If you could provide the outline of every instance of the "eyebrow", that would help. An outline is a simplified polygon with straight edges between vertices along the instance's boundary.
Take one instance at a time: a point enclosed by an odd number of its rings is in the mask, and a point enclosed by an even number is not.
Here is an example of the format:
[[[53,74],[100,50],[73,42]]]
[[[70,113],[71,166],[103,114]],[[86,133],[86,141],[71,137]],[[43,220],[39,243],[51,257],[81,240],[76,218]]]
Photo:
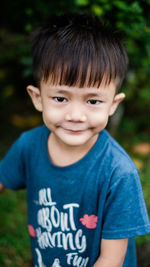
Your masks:
[[[70,93],[68,90],[58,89],[57,88],[55,92],[59,94],[63,94]]]
[[[93,92],[93,93],[90,92],[89,94],[88,92],[82,95],[85,97],[97,97],[104,96],[100,93],[102,92],[97,93]],[[56,91],[55,92],[59,94],[63,94],[61,95],[65,94],[69,94],[72,93],[68,90],[56,88]]]

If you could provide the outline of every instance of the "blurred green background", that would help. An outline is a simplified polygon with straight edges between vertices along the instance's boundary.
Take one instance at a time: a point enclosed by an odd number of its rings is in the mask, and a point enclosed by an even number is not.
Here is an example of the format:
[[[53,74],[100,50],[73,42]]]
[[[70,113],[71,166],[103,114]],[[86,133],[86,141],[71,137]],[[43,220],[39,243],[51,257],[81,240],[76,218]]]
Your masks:
[[[11,144],[19,135],[23,131],[36,126],[42,123],[40,114],[35,111],[29,98],[26,92],[26,86],[32,83],[32,61],[30,52],[29,39],[31,31],[38,25],[44,21],[53,14],[60,14],[68,12],[89,12],[95,14],[102,20],[108,21],[120,29],[123,33],[130,61],[126,79],[122,87],[122,91],[126,92],[126,99],[110,122],[108,128],[111,133],[129,153],[135,162],[140,171],[145,200],[150,214],[150,106],[150,0],[125,1],[121,0],[56,0],[14,0],[4,0],[0,13],[0,124],[0,157],[2,158]],[[26,226],[27,222],[26,211],[26,195],[24,191],[12,192],[6,189],[0,196],[0,266],[8,266],[12,267],[21,266],[31,266],[31,256],[29,239]],[[137,239],[138,262],[140,267],[150,267],[150,235],[138,238]]]

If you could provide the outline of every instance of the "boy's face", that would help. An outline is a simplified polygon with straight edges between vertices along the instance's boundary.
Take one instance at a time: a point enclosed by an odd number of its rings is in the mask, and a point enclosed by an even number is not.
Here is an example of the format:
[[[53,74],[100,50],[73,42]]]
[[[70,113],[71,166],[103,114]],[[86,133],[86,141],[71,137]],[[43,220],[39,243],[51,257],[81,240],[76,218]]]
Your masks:
[[[125,97],[123,93],[115,95],[116,89],[115,82],[111,82],[109,85],[105,86],[102,85],[98,88],[93,87],[87,88],[70,87],[57,85],[58,86],[50,85],[47,81],[47,83],[41,82],[41,91],[37,88],[29,85],[27,89],[37,110],[41,111],[43,115],[43,120],[45,124],[51,131],[51,133],[55,139],[55,141],[66,145],[68,148],[72,146],[79,146],[84,148],[89,143],[97,139],[99,133],[106,127],[108,120],[109,116],[114,113],[118,105]]]

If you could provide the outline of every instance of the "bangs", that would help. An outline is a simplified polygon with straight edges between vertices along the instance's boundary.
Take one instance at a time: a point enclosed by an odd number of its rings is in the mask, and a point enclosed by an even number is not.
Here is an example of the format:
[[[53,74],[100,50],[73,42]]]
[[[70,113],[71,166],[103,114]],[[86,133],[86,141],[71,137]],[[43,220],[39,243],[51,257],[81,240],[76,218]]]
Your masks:
[[[33,54],[33,70],[35,81],[40,85],[40,81],[49,82],[53,85],[62,85],[84,87],[99,87],[102,82],[106,85],[112,81],[118,79],[120,84],[124,78],[128,60],[124,46],[116,36],[108,28],[98,24],[96,19],[94,26],[85,25],[86,22],[84,18],[84,26],[80,23],[71,23],[66,26],[60,26],[54,25],[53,29],[49,27],[38,29],[37,35],[35,34],[33,44],[32,42]]]
[[[116,80],[117,71],[114,64],[111,63],[112,60],[102,47],[92,47],[97,45],[93,41],[88,43],[86,42],[81,42],[81,40],[76,40],[72,43],[68,40],[65,44],[61,39],[59,44],[57,40],[57,42],[51,41],[45,45],[48,46],[44,49],[48,52],[43,55],[41,67],[43,81],[46,82],[49,80],[52,85],[62,85],[84,87],[99,87],[103,80],[104,84],[109,84],[111,80]]]
[[[68,43],[61,46],[56,47],[55,43],[53,48],[49,46],[49,49],[54,52],[48,53],[43,57],[42,66],[42,73],[43,81],[46,82],[49,80],[54,85],[58,84],[61,85],[74,86],[76,85],[81,88],[86,86],[91,87],[95,86],[99,87],[105,75],[105,83],[109,83],[111,79],[116,77],[116,71],[106,62],[110,62],[110,60],[104,59],[97,51],[93,51],[92,47],[88,44],[88,46],[85,44],[78,44],[77,41],[71,46]]]

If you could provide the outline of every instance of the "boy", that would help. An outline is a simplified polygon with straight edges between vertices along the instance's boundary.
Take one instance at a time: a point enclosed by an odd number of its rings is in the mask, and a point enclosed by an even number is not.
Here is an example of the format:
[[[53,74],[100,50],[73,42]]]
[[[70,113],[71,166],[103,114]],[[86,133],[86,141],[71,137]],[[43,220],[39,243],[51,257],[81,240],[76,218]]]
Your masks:
[[[27,89],[36,109],[42,113],[44,126],[25,132],[14,144],[0,164],[0,174],[1,188],[6,187],[13,189],[27,188],[28,211],[28,227],[31,239],[34,266],[60,266],[64,267],[68,266],[121,267],[133,267],[137,266],[134,240],[134,236],[143,235],[150,232],[150,226],[144,201],[137,170],[134,164],[127,154],[105,129],[108,119],[115,111],[118,105],[125,97],[124,93],[118,93],[126,71],[128,60],[124,46],[116,33],[110,32],[107,28],[100,24],[98,19],[85,15],[60,16],[52,21],[49,25],[39,28],[34,34],[32,44],[34,77],[38,87],[30,85]]]

